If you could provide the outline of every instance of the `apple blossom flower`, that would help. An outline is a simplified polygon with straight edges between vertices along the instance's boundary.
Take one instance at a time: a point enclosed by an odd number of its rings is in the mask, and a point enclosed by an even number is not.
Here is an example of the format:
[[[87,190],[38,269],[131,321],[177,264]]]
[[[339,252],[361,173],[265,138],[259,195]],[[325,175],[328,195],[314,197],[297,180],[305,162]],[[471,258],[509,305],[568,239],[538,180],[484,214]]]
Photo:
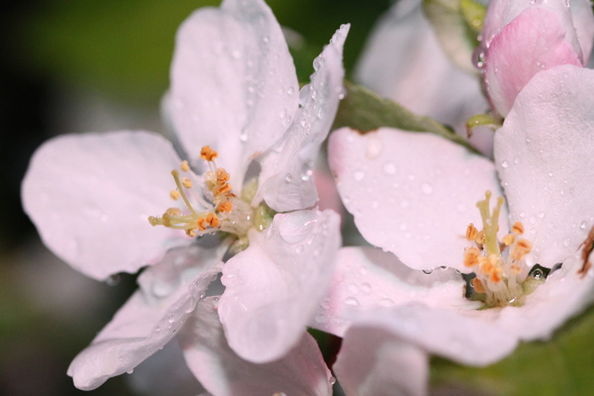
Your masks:
[[[260,0],[224,0],[220,8],[204,8],[191,15],[179,28],[171,75],[171,86],[163,105],[180,144],[179,155],[170,142],[156,134],[142,131],[123,131],[99,134],[67,135],[50,140],[35,152],[22,187],[23,205],[46,245],[60,258],[87,275],[100,280],[118,272],[135,272],[148,265],[138,278],[139,287],[92,343],[74,359],[68,371],[80,389],[94,389],[113,376],[128,372],[176,336],[204,296],[209,285],[221,272],[225,289],[217,303],[218,320],[196,317],[213,335],[221,325],[226,334],[211,351],[224,353],[218,360],[232,355],[222,345],[233,350],[235,361],[251,360],[254,376],[263,366],[256,364],[274,361],[291,352],[320,360],[319,351],[307,340],[307,353],[299,350],[305,329],[330,281],[333,259],[340,243],[339,220],[335,212],[314,209],[317,198],[311,167],[333,121],[343,89],[342,48],[350,26],[343,25],[315,61],[311,82],[300,89],[282,31],[269,8]],[[232,381],[219,369],[207,367],[214,358],[186,346],[184,353],[194,374],[206,369],[215,371],[222,376],[211,381]],[[328,371],[324,369],[298,381],[323,378],[327,385]],[[233,256],[223,261],[230,245]],[[194,238],[214,234],[201,242]]]
[[[594,155],[594,120],[591,109],[594,104],[594,71],[566,64],[536,74],[520,92],[502,127],[495,134],[495,162],[471,153],[461,147],[431,134],[413,133],[387,128],[363,135],[346,128],[331,134],[329,158],[344,205],[353,215],[359,231],[374,247],[347,247],[340,251],[332,288],[312,324],[321,329],[344,337],[344,347],[334,368],[340,382],[355,395],[371,389],[378,394],[397,383],[416,394],[423,393],[426,369],[404,376],[384,368],[411,364],[422,367],[429,352],[469,365],[488,365],[508,355],[521,340],[547,339],[566,320],[587,306],[594,297],[594,271],[590,269],[594,235]],[[504,190],[507,207],[501,197],[493,207],[489,207],[490,196],[501,196]]]
[[[478,74],[472,72],[472,63],[468,58],[468,70],[464,70],[450,59],[442,47],[422,8],[421,0],[403,0],[397,2],[379,22],[372,33],[356,70],[356,77],[359,82],[380,94],[401,104],[416,113],[429,116],[443,123],[451,125],[460,132],[464,132],[466,119],[487,109],[488,105],[481,91]]]
[[[494,108],[501,116],[506,116],[510,110],[517,95],[528,81],[538,72],[558,65],[569,64],[580,66],[586,65],[589,59],[594,37],[594,18],[590,0],[492,0],[489,5],[483,32],[483,41],[479,53],[480,63],[484,68],[484,78],[487,92]]]

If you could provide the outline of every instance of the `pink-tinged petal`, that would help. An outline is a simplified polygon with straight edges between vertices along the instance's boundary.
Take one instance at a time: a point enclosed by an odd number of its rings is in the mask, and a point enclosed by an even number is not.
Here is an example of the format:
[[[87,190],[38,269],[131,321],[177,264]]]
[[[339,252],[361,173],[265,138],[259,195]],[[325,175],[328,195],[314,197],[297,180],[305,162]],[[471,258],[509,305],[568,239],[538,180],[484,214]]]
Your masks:
[[[301,396],[318,395],[331,395],[330,374],[314,339],[302,330],[300,341],[287,354],[278,360],[264,364],[257,364],[244,360],[229,347],[217,314],[217,307],[214,298],[208,298],[199,304],[197,309],[180,334],[180,340],[188,366],[207,390],[215,395],[243,395],[248,396],[281,394]]]
[[[545,8],[534,7],[525,10],[501,30],[492,40],[486,54],[485,69],[485,80],[488,93],[494,107],[501,115],[506,116],[512,106],[517,95],[536,73],[559,65],[570,64],[581,66],[580,54],[572,46],[567,37],[567,27],[563,25],[558,15],[552,11]]]
[[[534,261],[548,267],[562,261],[577,250],[594,224],[594,134],[594,97],[594,71],[573,66],[561,66],[538,74],[530,81],[519,95],[502,128],[497,131],[495,141],[495,155],[497,168],[506,192],[512,221],[522,221],[526,229],[526,237],[532,241],[535,247],[533,254]]]
[[[445,308],[450,307],[473,309],[478,305],[463,298],[464,283],[459,273],[452,269],[437,269],[430,273],[410,269],[399,261],[394,255],[374,248],[347,247],[340,250],[336,260],[336,266],[330,288],[322,302],[311,326],[342,337],[345,331],[362,312],[415,302],[422,302],[428,306]]]
[[[226,288],[220,300],[219,313],[229,344],[238,355],[247,360],[260,363],[278,359],[298,342],[306,325],[313,317],[319,302],[328,288],[334,266],[334,260],[340,243],[339,218],[334,212],[310,210],[276,215],[271,226],[261,233],[254,231],[250,233],[250,247],[229,260],[224,266],[222,281]]]
[[[309,84],[303,87],[300,92],[301,106],[294,121],[281,140],[262,160],[259,181],[261,188],[259,194],[272,209],[281,212],[311,208],[316,202],[318,197],[312,175],[314,162],[319,153],[321,144],[326,138],[335,117],[339,102],[343,94],[343,84],[344,70],[342,64],[343,47],[350,25],[343,25],[334,35],[329,43],[314,61],[314,73]]]
[[[136,291],[115,315],[111,322],[101,331],[87,348],[77,355],[68,369],[68,375],[72,377],[76,387],[85,390],[95,389],[111,377],[133,370],[136,366],[161,348],[171,340],[182,326],[211,282],[220,271],[221,262],[212,252],[204,250],[198,258],[193,251],[184,259],[193,261],[197,269],[191,277],[182,276],[178,287],[163,297],[151,290],[148,294],[142,290]],[[174,266],[183,254],[183,250],[176,250],[166,256],[162,265]],[[145,270],[150,272],[152,268]]]
[[[484,311],[472,311],[468,312],[435,308],[418,303],[411,303],[406,305],[364,313],[357,320],[356,326],[363,326],[371,328],[381,329],[398,337],[404,342],[409,342],[428,352],[468,365],[483,366],[496,362],[511,352],[517,345],[517,335],[507,333],[494,322],[481,317]]]
[[[334,179],[327,168],[318,167],[313,173],[312,177],[313,177],[319,196],[318,207],[321,210],[330,209],[342,216],[343,214],[344,208],[342,204],[335,184]]]
[[[415,133],[387,128],[363,135],[345,128],[333,133],[330,139],[329,154],[330,166],[336,178],[339,192],[347,210],[354,215],[356,225],[365,239],[372,244],[394,253],[408,266],[415,269],[430,269],[445,266],[467,271],[462,264],[463,252],[468,243],[463,236],[469,223],[481,225],[480,216],[475,204],[484,197],[485,191],[490,190],[496,196],[500,194],[493,163],[482,157],[472,154],[464,148],[435,135],[424,133]],[[507,230],[506,222],[502,222],[500,230]]]
[[[203,145],[209,145],[220,152],[217,164],[229,170],[236,188],[242,181],[243,173],[252,158],[267,149],[281,137],[293,119],[298,106],[298,84],[294,66],[281,30],[269,7],[261,0],[249,1],[225,0],[220,9],[203,8],[191,15],[182,25],[177,36],[177,44],[171,71],[171,87],[167,104],[176,131],[189,156],[193,159]]]
[[[48,141],[35,152],[22,185],[22,197],[24,209],[36,226],[44,243],[59,257],[86,275],[99,279],[103,279],[116,272],[134,272],[143,266],[154,263],[161,259],[167,249],[176,245],[187,243],[188,239],[182,233],[161,227],[152,227],[147,220],[149,216],[162,214],[172,203],[169,192],[174,184],[170,172],[179,165],[180,161],[170,143],[160,136],[144,132],[116,132],[101,134],[65,135]]]
[[[483,44],[488,48],[495,37],[509,24],[517,17],[525,11],[530,9],[545,10],[550,12],[556,15],[565,33],[566,39],[570,44],[581,59],[582,53],[579,41],[579,37],[575,30],[586,31],[588,30],[587,26],[588,22],[583,17],[574,19],[577,13],[583,11],[584,3],[589,0],[493,0],[489,2],[489,7],[484,21],[483,38]]]
[[[156,353],[146,360],[135,369],[128,382],[133,391],[140,395],[147,396],[168,396],[191,395],[204,395],[206,391],[200,384],[186,364],[182,351],[177,342],[169,342],[162,350]]]
[[[422,10],[421,1],[397,1],[395,6],[383,17],[371,36],[356,70],[356,80],[385,97],[392,99],[418,114],[430,116],[463,132],[466,118],[486,111],[488,105],[481,92],[478,76],[467,73],[458,67],[446,56]]]
[[[514,335],[520,339],[528,341],[538,339],[547,340],[552,336],[554,331],[572,317],[584,310],[594,299],[594,274],[591,270],[585,277],[578,273],[582,263],[581,256],[577,254],[568,258],[563,264],[562,268],[551,274],[533,293],[528,296],[524,305],[520,308],[508,307],[496,314],[497,325],[507,333]]]
[[[414,345],[403,341],[389,331],[380,327],[355,325],[348,330],[345,336],[336,362],[333,368],[342,387],[347,395],[358,396],[365,396],[369,395],[380,396],[404,395],[408,396],[425,395],[427,391],[429,368],[427,353]]]

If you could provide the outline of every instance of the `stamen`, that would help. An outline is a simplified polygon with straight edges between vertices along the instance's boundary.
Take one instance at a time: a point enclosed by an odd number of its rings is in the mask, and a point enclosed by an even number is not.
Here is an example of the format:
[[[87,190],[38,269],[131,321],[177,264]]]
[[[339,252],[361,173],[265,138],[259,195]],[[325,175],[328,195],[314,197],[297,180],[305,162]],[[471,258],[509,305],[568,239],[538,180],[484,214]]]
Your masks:
[[[188,189],[192,187],[192,181],[188,178],[187,177],[182,179],[182,185],[186,188]]]
[[[499,218],[504,202],[502,197],[498,198],[495,207],[491,209],[490,204],[491,192],[487,191],[483,200],[479,201],[476,205],[480,212],[483,225],[482,230],[478,230],[473,224],[468,224],[465,235],[467,240],[474,243],[474,246],[467,247],[464,251],[464,267],[473,268],[475,278],[467,284],[467,288],[472,288],[475,292],[466,293],[468,298],[482,300],[486,307],[491,307],[522,304],[524,296],[536,288],[532,279],[527,280],[526,275],[524,258],[532,251],[532,244],[526,239],[518,237],[524,233],[524,228],[521,222],[516,222],[509,233],[499,240],[497,235],[499,230]],[[524,279],[519,278],[523,273]]]
[[[208,162],[212,161],[218,157],[218,153],[209,146],[203,146],[200,153],[201,158]]]
[[[222,213],[226,213],[231,212],[233,208],[233,204],[229,201],[224,201],[217,205],[216,210],[218,212]]]
[[[171,199],[176,200],[178,200],[180,198],[180,194],[179,191],[175,190],[172,190],[170,193],[170,195]]]
[[[180,165],[180,169],[185,172],[189,172],[190,168],[189,164],[187,160],[183,160]]]

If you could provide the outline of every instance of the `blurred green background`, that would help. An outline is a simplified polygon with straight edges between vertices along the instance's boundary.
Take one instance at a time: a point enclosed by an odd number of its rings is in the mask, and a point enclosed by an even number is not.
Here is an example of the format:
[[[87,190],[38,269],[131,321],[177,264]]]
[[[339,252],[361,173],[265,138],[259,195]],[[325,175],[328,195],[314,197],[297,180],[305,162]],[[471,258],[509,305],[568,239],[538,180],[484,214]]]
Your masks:
[[[88,343],[130,293],[134,283],[133,278],[124,276],[107,285],[87,279],[54,257],[41,246],[32,225],[21,211],[19,193],[20,183],[33,150],[46,139],[60,133],[89,130],[97,131],[131,128],[159,129],[159,104],[162,93],[166,90],[176,28],[194,9],[204,5],[217,5],[219,1],[161,0],[32,0],[11,3],[1,14],[2,45],[0,118],[3,130],[0,157],[3,163],[0,169],[0,208],[3,220],[0,224],[0,395],[62,395],[79,394],[65,373],[70,360]],[[521,346],[516,354],[500,363],[484,369],[464,368],[437,358],[432,360],[432,394],[524,394],[594,394],[594,313],[593,309],[572,321],[549,343],[532,343]],[[341,23],[350,22],[352,26],[345,50],[345,66],[350,74],[375,20],[390,7],[390,0],[268,0],[281,24],[301,34],[301,45],[293,51],[300,80],[305,81],[311,72],[311,61]],[[91,394],[118,395],[139,394],[127,375],[110,380]],[[158,390],[156,394],[184,394],[170,390]],[[161,382],[169,381],[164,373]]]

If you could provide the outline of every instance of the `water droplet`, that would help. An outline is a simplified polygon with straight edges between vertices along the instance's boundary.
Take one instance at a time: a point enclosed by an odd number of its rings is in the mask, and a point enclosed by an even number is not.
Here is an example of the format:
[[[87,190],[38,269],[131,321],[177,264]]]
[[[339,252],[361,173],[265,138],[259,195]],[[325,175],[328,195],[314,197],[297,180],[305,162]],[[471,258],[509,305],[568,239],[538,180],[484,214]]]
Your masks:
[[[409,207],[410,204],[409,203],[407,200],[402,200],[400,204],[401,208],[405,209],[405,208]]]
[[[375,209],[379,207],[379,202],[375,200],[373,202],[372,200],[371,207]]]
[[[246,131],[242,131],[239,135],[239,140],[242,142],[246,142],[248,139],[248,135]]]
[[[582,230],[585,230],[587,225],[587,222],[586,221],[582,221],[580,224],[579,228]]]
[[[326,321],[326,316],[322,314],[319,314],[315,316],[315,321],[318,323],[325,323]]]
[[[365,177],[365,173],[362,171],[356,171],[353,175],[354,179],[357,181],[361,181]]]
[[[538,217],[542,219],[543,218],[545,217],[545,212],[539,212],[538,215]]]
[[[416,179],[415,175],[411,174],[408,175],[408,180],[413,181]]]
[[[369,294],[371,291],[371,285],[368,283],[362,283],[360,287],[361,292],[363,292],[365,294]]]
[[[355,298],[353,297],[349,297],[345,300],[345,304],[351,306],[357,306],[359,305],[359,301]]]
[[[131,369],[127,371],[127,374],[131,375],[132,373],[133,375],[134,369]]]
[[[433,191],[433,189],[431,185],[426,183],[423,183],[421,187],[423,193],[428,195],[432,193]]]
[[[509,166],[508,162],[504,160],[504,161],[501,162],[501,165],[504,169],[509,167]]]
[[[263,36],[262,39],[263,43],[267,44],[269,41],[269,37],[267,36]]]
[[[336,382],[336,378],[334,376],[330,376],[328,380],[330,385],[334,385]]]
[[[286,182],[288,183],[292,182],[293,178],[293,177],[290,173],[286,175],[284,179],[285,181]]]
[[[289,87],[287,90],[287,94],[290,96],[292,96],[295,92],[294,88],[293,87]]]
[[[121,281],[121,277],[120,274],[116,274],[109,276],[105,281],[108,286],[113,286],[117,285]]]
[[[396,170],[396,166],[391,162],[387,162],[386,164],[385,162],[383,169],[385,173],[391,175],[395,174]]]
[[[390,307],[394,305],[394,301],[392,299],[388,298],[382,298],[379,302],[380,305],[384,307]]]
[[[381,153],[382,149],[382,145],[380,140],[376,137],[372,137],[368,139],[366,155],[369,159],[373,159],[378,157]]]
[[[234,59],[239,59],[241,56],[241,54],[239,50],[235,49],[236,50],[232,50],[231,55]]]

